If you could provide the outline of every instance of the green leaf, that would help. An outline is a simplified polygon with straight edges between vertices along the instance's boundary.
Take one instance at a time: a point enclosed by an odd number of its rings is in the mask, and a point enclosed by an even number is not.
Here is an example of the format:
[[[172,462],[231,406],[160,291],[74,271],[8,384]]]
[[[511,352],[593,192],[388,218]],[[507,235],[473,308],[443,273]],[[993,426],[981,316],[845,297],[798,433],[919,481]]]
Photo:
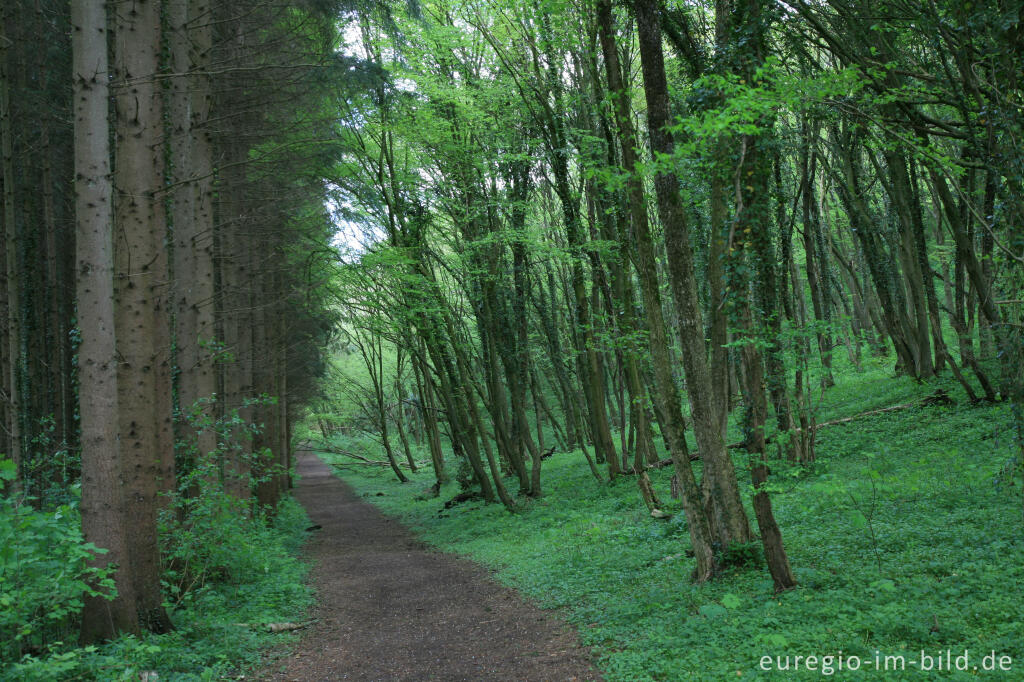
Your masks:
[[[736,594],[728,593],[723,596],[721,602],[723,606],[729,609],[733,609],[738,607],[741,602],[740,598]]]
[[[717,620],[726,616],[729,612],[724,608],[716,604],[707,604],[700,607],[698,610],[701,615],[710,620]]]
[[[865,528],[868,524],[866,516],[859,510],[854,509],[846,511],[846,517],[850,524],[856,528]]]
[[[894,581],[890,579],[880,579],[869,584],[872,589],[884,592],[893,592],[897,589]]]

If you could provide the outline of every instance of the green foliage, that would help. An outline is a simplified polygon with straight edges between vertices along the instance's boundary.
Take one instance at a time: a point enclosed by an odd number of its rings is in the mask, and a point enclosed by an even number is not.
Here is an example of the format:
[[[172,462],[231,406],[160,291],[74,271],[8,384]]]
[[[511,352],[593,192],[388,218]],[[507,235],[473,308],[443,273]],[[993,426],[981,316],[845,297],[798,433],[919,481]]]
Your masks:
[[[164,581],[172,604],[176,606],[194,601],[198,595],[215,583],[242,584],[256,582],[264,575],[289,571],[279,561],[291,559],[275,551],[279,539],[271,532],[272,510],[253,509],[250,503],[226,493],[221,482],[221,467],[226,454],[236,455],[242,443],[258,433],[258,428],[242,419],[236,409],[212,421],[204,415],[201,401],[191,410],[190,423],[193,427],[215,429],[219,448],[209,453],[193,453],[191,469],[178,475],[178,489],[160,515],[161,554],[166,566]],[[244,406],[274,404],[276,400],[266,396],[245,401]],[[250,462],[254,471],[262,453],[252,453]],[[262,472],[264,476],[278,474],[273,469]],[[249,485],[262,482],[254,478]]]
[[[21,483],[23,490],[35,498],[34,506],[51,508],[66,504],[73,503],[72,488],[71,483],[78,479],[80,472],[80,459],[77,451],[69,448],[68,443],[61,438],[57,430],[55,418],[52,414],[41,416],[33,425],[27,456],[21,462]]]
[[[523,501],[521,513],[510,516],[498,505],[460,504],[438,516],[442,501],[456,493],[455,483],[442,488],[440,499],[418,499],[432,481],[429,471],[413,476],[412,488],[390,481],[386,473],[355,466],[342,474],[371,502],[406,521],[430,544],[474,558],[495,569],[499,578],[545,606],[561,608],[596,654],[606,680],[707,680],[780,677],[757,669],[764,655],[857,655],[866,660],[878,652],[917,658],[921,650],[969,649],[976,658],[993,650],[1024,662],[1024,627],[1014,586],[1024,581],[1024,542],[1021,538],[1019,490],[999,471],[1013,455],[1010,405],[971,407],[949,378],[926,385],[891,376],[891,359],[866,361],[858,373],[837,358],[837,386],[823,395],[819,409],[820,422],[915,400],[941,387],[958,397],[958,404],[947,407],[916,407],[882,413],[819,431],[817,464],[788,478],[773,491],[773,504],[800,587],[776,597],[765,569],[750,565],[761,552],[754,546],[737,548],[739,563],[714,582],[698,586],[690,582],[689,540],[682,513],[667,522],[650,520],[631,480],[600,486],[591,479],[579,452],[559,453],[545,461],[545,498]],[[867,679],[919,679],[919,671],[877,673],[864,667],[858,674]],[[666,490],[670,471],[651,471],[656,488]],[[736,453],[738,474],[746,476],[744,457]]]
[[[177,629],[166,635],[125,636],[104,645],[73,649],[76,631],[69,631],[64,641],[50,641],[48,651],[37,651],[0,669],[0,680],[49,682],[60,679],[89,680],[137,680],[143,671],[155,671],[161,680],[214,680],[237,675],[239,670],[256,664],[262,651],[294,640],[293,634],[267,632],[260,624],[294,621],[312,603],[309,587],[305,584],[306,566],[295,558],[310,521],[300,506],[289,497],[282,502],[272,525],[265,519],[256,518],[233,522],[217,517],[233,531],[210,529],[199,545],[211,543],[215,537],[223,538],[226,545],[222,552],[231,556],[230,571],[215,578],[208,570],[203,589],[194,589],[171,601],[172,617]],[[45,579],[52,581],[60,572],[52,572]],[[168,579],[177,575],[170,570]]]
[[[269,520],[259,514],[252,515],[249,505],[225,493],[217,485],[198,486],[198,494],[192,498],[182,498],[161,515],[162,554],[168,566],[164,578],[171,602],[176,606],[196,600],[196,595],[216,583],[243,583],[280,568],[276,563],[278,558],[272,552],[275,539],[266,532]]]
[[[195,447],[196,440],[180,440],[175,443],[177,492],[172,505],[179,507],[178,518],[186,518],[190,512],[189,505],[200,502],[204,493],[212,495],[212,489],[218,487],[224,474],[222,470],[224,461],[229,458],[246,460],[252,471],[259,470],[263,478],[250,477],[250,486],[262,482],[269,477],[282,472],[260,460],[266,454],[266,450],[248,453],[246,449],[261,432],[261,426],[241,416],[241,410],[277,404],[277,397],[262,394],[256,397],[244,398],[240,408],[228,410],[225,414],[213,418],[211,406],[215,398],[200,398],[180,417],[196,432],[213,431],[216,435],[217,449],[209,453],[197,453]]]
[[[169,609],[177,629],[168,635],[126,636],[99,647],[74,648],[83,595],[95,588],[112,595],[114,586],[107,573],[85,565],[95,547],[82,542],[78,510],[74,504],[40,512],[14,499],[0,499],[0,665],[0,680],[109,679],[137,679],[142,671],[156,671],[161,679],[200,680],[217,679],[258,661],[260,650],[289,639],[289,635],[264,633],[259,624],[294,620],[311,602],[310,590],[304,583],[306,567],[295,557],[310,521],[291,497],[281,503],[273,516],[225,493],[220,482],[220,463],[225,454],[257,431],[234,412],[214,421],[203,415],[203,403],[192,408],[189,421],[196,427],[217,430],[219,449],[207,454],[187,453],[188,469],[180,472],[178,489],[160,514],[160,541],[165,567],[163,581]],[[0,459],[0,479],[13,479],[13,463]],[[264,396],[247,404],[273,404],[273,400]]]
[[[107,571],[86,565],[95,552],[105,552],[83,541],[77,507],[69,504],[46,510],[37,510],[24,498],[0,497],[0,664],[10,663],[28,651],[46,651],[57,640],[75,636],[76,619],[85,594],[109,593],[114,588]],[[13,479],[13,462],[0,459],[0,481]]]
[[[718,552],[717,557],[720,565],[725,569],[734,568],[744,568],[749,567],[760,568],[765,566],[762,544],[756,540],[746,543],[734,543],[728,547]]]

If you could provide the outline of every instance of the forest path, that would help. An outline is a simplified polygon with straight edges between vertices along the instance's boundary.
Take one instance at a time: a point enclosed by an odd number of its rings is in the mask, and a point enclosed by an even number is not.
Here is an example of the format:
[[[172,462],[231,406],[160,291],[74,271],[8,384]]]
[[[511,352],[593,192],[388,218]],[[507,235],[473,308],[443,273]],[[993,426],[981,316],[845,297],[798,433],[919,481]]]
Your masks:
[[[498,585],[480,565],[427,548],[404,527],[364,501],[311,452],[298,452],[297,469],[301,477],[293,493],[315,523],[322,527],[308,541],[304,556],[312,561],[317,603],[311,616],[316,619],[291,655],[273,662],[260,676],[264,680],[312,681],[355,680],[487,680],[548,681],[600,679],[572,630],[553,615],[525,602],[514,590]]]

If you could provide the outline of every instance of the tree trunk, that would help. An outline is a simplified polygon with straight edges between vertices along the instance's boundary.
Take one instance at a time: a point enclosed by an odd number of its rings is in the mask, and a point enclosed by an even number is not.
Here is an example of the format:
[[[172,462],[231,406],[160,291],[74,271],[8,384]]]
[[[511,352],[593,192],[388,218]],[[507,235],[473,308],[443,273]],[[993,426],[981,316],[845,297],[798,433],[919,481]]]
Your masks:
[[[443,452],[441,448],[440,434],[438,429],[433,387],[426,371],[422,366],[424,362],[418,353],[413,359],[413,367],[423,424],[435,474],[435,484],[439,490],[441,486],[449,480],[445,467]]]
[[[621,473],[607,413],[603,367],[594,336],[590,301],[587,292],[582,260],[583,237],[579,213],[578,198],[571,186],[569,175],[569,151],[561,117],[550,110],[547,119],[549,147],[549,157],[555,181],[555,191],[561,203],[568,247],[570,251],[570,288],[576,315],[580,376],[586,398],[597,461],[606,460],[612,477]],[[561,112],[563,108],[560,70],[548,37],[544,40],[548,62],[546,88],[555,101],[554,112]],[[542,14],[541,29],[546,35],[550,29],[548,15]]]
[[[412,452],[404,423],[403,410],[403,398],[404,388],[401,380],[402,368],[402,347],[396,344],[396,352],[398,358],[394,389],[395,389],[395,399],[396,403],[394,413],[394,419],[395,423],[407,462],[411,472],[416,473],[418,469]]]
[[[733,464],[725,447],[722,406],[715,403],[705,344],[703,318],[697,298],[697,289],[686,216],[679,194],[678,178],[673,173],[660,165],[654,179],[659,215],[664,228],[671,284],[679,315],[682,364],[685,372],[694,428],[706,475],[710,477],[711,525],[717,542],[725,549],[734,542],[746,543],[751,539],[750,529],[741,501]],[[654,156],[670,155],[674,152],[668,91],[662,52],[657,2],[653,0],[636,0],[635,7],[652,152]]]
[[[173,441],[171,435],[167,293],[166,221],[162,202],[155,196],[163,184],[162,111],[159,87],[155,79],[159,66],[161,21],[159,1],[139,0],[129,13],[125,7],[116,13],[114,44],[115,67],[116,141],[115,183],[116,199],[116,335],[119,358],[118,379],[119,423],[129,525],[129,551],[140,624],[146,629],[160,634],[174,628],[162,604],[160,555],[157,543],[157,512],[160,505],[159,492],[173,480]]]
[[[892,341],[897,355],[897,370],[914,375],[918,368],[917,349],[913,342],[915,338],[906,332],[908,326],[904,309],[895,292],[890,275],[894,265],[885,250],[875,225],[876,221],[869,211],[860,186],[859,134],[855,133],[841,134],[837,131],[835,135],[837,147],[843,166],[838,187],[841,199],[848,214],[852,230],[861,247],[875,291],[879,299],[884,329]]]
[[[179,433],[199,457],[206,457],[216,449],[215,415],[216,371],[213,358],[214,330],[213,199],[212,147],[208,121],[211,99],[209,69],[212,33],[208,2],[204,0],[175,0],[168,4],[172,66],[177,74],[189,74],[171,79],[170,105],[172,182],[175,186],[172,207],[174,266],[175,341],[177,350],[177,385],[180,414],[186,419],[179,426]]]
[[[678,478],[682,487],[682,498],[697,562],[697,578],[702,581],[713,577],[716,571],[711,531],[690,462],[685,436],[685,426],[679,394],[672,376],[672,363],[669,353],[669,345],[663,313],[654,247],[648,220],[642,177],[638,175],[638,159],[627,91],[623,85],[610,0],[602,0],[597,6],[600,37],[610,94],[614,102],[614,112],[624,169],[628,173],[627,190],[635,242],[635,265],[647,318],[648,342],[655,381],[655,397],[658,407],[658,418]]]
[[[616,118],[626,168],[631,172],[629,191],[631,211],[637,244],[637,271],[649,323],[652,363],[655,376],[661,424],[682,490],[682,497],[696,559],[695,578],[700,582],[710,579],[719,571],[713,548],[716,540],[689,463],[678,393],[673,379],[657,278],[657,265],[647,220],[641,180],[636,174],[637,160],[631,150],[635,148],[633,131],[629,119],[628,103],[624,99],[626,92],[620,81],[617,54],[612,35],[610,2],[599,5],[602,30],[602,42],[611,91],[616,99]],[[667,123],[667,98],[657,4],[648,0],[636,0],[635,7],[641,45],[645,90],[648,100],[648,122],[652,133]],[[672,179],[659,176],[657,186],[659,212],[668,231],[672,210],[671,199],[662,196],[674,190]],[[660,148],[651,143],[653,153],[664,152],[666,144],[662,138]],[[652,102],[656,110],[653,114],[650,110]]]
[[[514,202],[512,206],[511,227],[513,234],[511,249],[513,260],[512,270],[513,282],[511,308],[511,322],[514,351],[508,373],[512,405],[513,435],[518,442],[520,451],[529,451],[531,459],[529,494],[532,498],[542,496],[541,477],[541,456],[542,440],[540,446],[532,440],[527,414],[527,392],[530,382],[530,353],[528,333],[527,304],[529,297],[528,266],[526,248],[526,237],[524,233],[527,208],[525,204],[531,186],[528,163],[518,162],[511,170],[512,189],[510,198]]]
[[[734,176],[744,180],[736,182],[735,211],[735,242],[730,247],[730,262],[739,266],[744,259],[752,268],[729,268],[732,302],[739,310],[740,326],[744,329],[741,349],[745,419],[745,448],[750,456],[751,476],[755,488],[753,505],[767,563],[777,591],[789,589],[796,585],[765,485],[768,473],[765,434],[768,409],[765,383],[775,399],[780,431],[796,434],[790,418],[788,397],[784,396],[786,376],[778,345],[780,331],[776,263],[771,231],[770,184],[773,163],[769,152],[774,121],[766,115],[757,121],[758,133],[740,136],[739,163]],[[760,86],[758,72],[767,55],[767,35],[769,18],[762,10],[762,0],[745,0],[734,5],[729,19],[730,45],[738,74],[755,86]],[[755,321],[750,294],[751,284],[759,318]],[[793,439],[791,446],[794,452],[799,441]],[[767,338],[762,338],[757,329],[764,329]]]
[[[21,353],[21,305],[20,298],[21,278],[18,257],[18,236],[15,188],[12,109],[8,49],[4,40],[4,47],[0,53],[0,137],[0,168],[3,180],[3,210],[4,240],[7,317],[6,323],[7,337],[7,346],[4,350],[7,360],[8,372],[2,384],[7,393],[7,416],[8,452],[15,465],[16,473],[14,484],[17,489],[23,481],[22,460],[24,453],[22,438]]]
[[[817,124],[805,123],[806,131],[803,147],[801,151],[804,180],[802,199],[803,227],[803,239],[806,261],[806,273],[815,319],[825,325],[825,330],[817,332],[818,349],[824,371],[821,384],[826,388],[835,384],[832,374],[832,338],[830,329],[831,317],[831,306],[828,291],[828,255],[823,245],[821,218],[816,197],[817,154],[812,148],[817,136]]]
[[[118,430],[117,352],[115,342],[113,218],[109,136],[107,30],[106,3],[93,0],[72,0],[72,45],[75,96],[76,260],[80,341],[78,349],[82,479],[81,517],[84,540],[108,551],[91,560],[94,567],[118,566],[112,576],[117,595],[113,600],[88,595],[84,601],[80,639],[84,645],[113,638],[120,633],[137,633],[139,629],[131,570]]]

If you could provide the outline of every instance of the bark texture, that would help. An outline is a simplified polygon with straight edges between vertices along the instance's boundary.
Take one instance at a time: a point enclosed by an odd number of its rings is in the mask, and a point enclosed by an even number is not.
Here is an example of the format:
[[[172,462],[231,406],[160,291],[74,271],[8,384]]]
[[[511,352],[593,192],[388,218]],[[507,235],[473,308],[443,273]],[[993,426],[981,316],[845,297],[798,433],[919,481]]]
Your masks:
[[[112,601],[101,597],[85,597],[80,637],[84,644],[112,638],[121,633],[138,631],[139,623],[136,611],[124,505],[118,426],[117,357],[115,342],[113,217],[108,126],[108,75],[106,3],[89,0],[72,1],[72,42],[75,97],[76,260],[80,341],[78,349],[79,407],[81,430],[82,491],[81,508],[84,540],[108,551],[91,562],[98,567],[118,565],[113,577],[117,595]]]

